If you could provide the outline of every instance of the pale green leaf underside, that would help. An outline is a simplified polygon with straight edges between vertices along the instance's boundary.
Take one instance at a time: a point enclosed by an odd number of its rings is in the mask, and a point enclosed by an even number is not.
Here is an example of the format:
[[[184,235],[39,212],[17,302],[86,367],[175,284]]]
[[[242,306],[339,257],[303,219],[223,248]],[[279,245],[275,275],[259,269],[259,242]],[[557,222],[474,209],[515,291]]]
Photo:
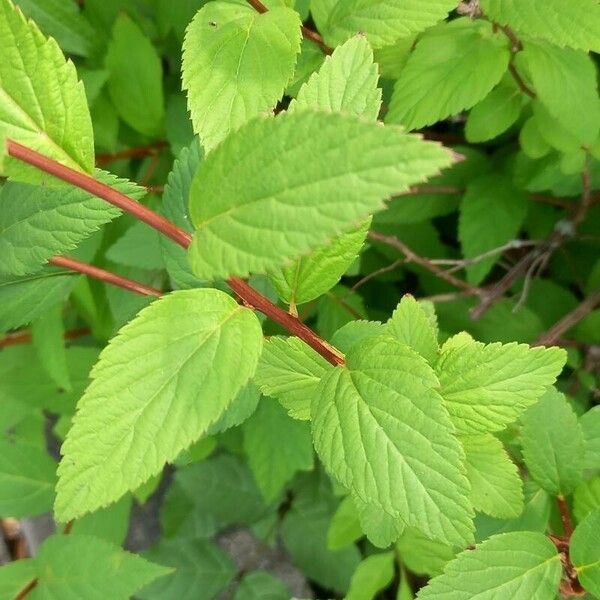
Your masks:
[[[531,476],[540,486],[553,495],[569,495],[582,478],[585,453],[585,441],[582,429],[573,410],[567,401],[564,395],[552,388],[533,406],[525,414],[522,420],[521,440],[524,460]]]
[[[436,367],[441,386],[441,394],[455,426],[459,432],[468,434],[500,431],[513,422],[541,397],[545,390],[554,383],[564,364],[566,356],[564,350],[557,348],[530,347],[526,345],[513,343],[506,344],[494,343],[486,345],[465,340],[466,343],[455,346],[449,345],[443,350]]]
[[[208,152],[231,132],[256,115],[270,111],[282,96],[286,85],[292,76],[301,41],[300,21],[297,12],[285,7],[276,7],[261,15],[250,6],[216,1],[208,3],[196,15],[187,30],[183,48],[183,87],[188,93],[188,103],[195,132],[200,136],[203,146]]]
[[[321,379],[331,367],[322,357],[300,339],[295,337],[274,337],[265,342],[253,382],[259,387],[263,394],[276,398],[287,411],[292,418],[307,421],[310,417],[310,409],[311,399],[315,389]]]
[[[190,209],[192,220],[197,229],[190,252],[190,261],[196,275],[209,279],[263,272],[281,266],[317,247],[322,246],[384,207],[384,201],[432,175],[451,163],[452,155],[440,146],[406,134],[397,127],[364,122],[353,116],[302,111],[295,114],[284,114],[272,119],[255,119],[230,136],[201,163],[192,184],[190,199]]]
[[[45,38],[34,23],[25,19],[20,11],[16,10],[10,0],[0,0],[0,105],[0,135],[14,140],[75,169],[91,172],[94,164],[93,131],[83,84],[78,81],[74,65],[65,59],[55,40]],[[31,178],[16,161],[6,158],[5,163],[5,172],[17,177]]]
[[[431,580],[429,584],[418,593],[417,599],[446,600],[537,600],[549,600],[556,597],[562,570],[559,556],[553,543],[541,533],[527,532],[514,532],[495,536],[480,545],[474,551],[466,550],[446,566],[443,574]]]
[[[220,417],[242,387],[254,373],[262,345],[262,332],[257,318],[251,311],[240,306],[229,296],[217,290],[198,289],[174,292],[154,302],[123,328],[102,353],[91,374],[92,382],[79,403],[72,427],[63,445],[55,510],[59,521],[66,521],[115,501],[127,491],[135,489],[196,440]]]
[[[481,7],[487,16],[500,24],[511,26],[517,33],[530,37],[544,39],[558,46],[568,46],[587,51],[591,50],[596,52],[600,52],[600,6],[596,0],[579,0],[567,3],[562,0],[481,0]]]
[[[507,69],[510,55],[507,39],[502,33],[494,33],[490,23],[463,18],[444,23],[425,33],[418,43],[396,83],[385,122],[404,124],[409,130],[429,125],[473,106],[484,98],[500,80]]]
[[[596,597],[600,596],[600,561],[599,557],[600,539],[600,510],[596,510],[588,515],[576,528],[571,538],[570,555],[572,562],[576,569],[578,577],[585,589]]]
[[[468,436],[461,438],[466,457],[467,475],[471,485],[471,498],[474,508],[491,516],[504,519],[515,518],[519,516],[523,509],[523,496],[522,483],[516,466],[510,459],[501,442],[490,434],[474,436]]]
[[[464,455],[437,390],[438,384],[435,374],[422,358],[408,347],[387,336],[367,340],[354,348],[347,354],[347,367],[334,369],[324,377],[315,394],[311,411],[314,444],[325,467],[362,502],[373,505],[434,537],[461,545],[472,537],[471,508],[468,498],[469,488],[463,467]]]
[[[39,270],[51,257],[67,253],[104,224],[120,215],[121,211],[89,193],[74,187],[60,187],[34,186],[29,184],[8,182],[0,191],[0,254],[2,258],[0,274],[17,276],[26,275]],[[133,184],[102,171],[96,171],[96,179],[137,199],[145,196],[145,190]]]
[[[445,18],[450,11],[456,7],[456,2],[452,0],[429,0],[425,2],[418,0],[338,0],[331,12],[325,29],[326,41],[335,46],[358,33],[364,33],[375,48],[393,44],[396,40],[424,30]]]

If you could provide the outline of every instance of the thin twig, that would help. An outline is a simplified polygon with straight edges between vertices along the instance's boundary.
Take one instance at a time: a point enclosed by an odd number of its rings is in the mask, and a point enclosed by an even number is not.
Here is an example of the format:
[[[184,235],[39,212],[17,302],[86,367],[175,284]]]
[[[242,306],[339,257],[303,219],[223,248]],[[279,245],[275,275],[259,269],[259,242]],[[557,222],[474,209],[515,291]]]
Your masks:
[[[32,333],[28,331],[24,331],[8,335],[0,340],[0,348],[30,343],[32,340]],[[72,340],[90,335],[90,328],[83,328],[65,332],[64,337],[65,340]]]
[[[131,148],[113,153],[105,154],[101,154],[96,157],[96,164],[99,166],[103,166],[117,160],[124,159],[140,158],[147,156],[156,155],[159,150],[168,146],[167,141],[160,141],[142,146]]]
[[[350,293],[356,292],[359,289],[364,285],[373,279],[383,274],[390,272],[394,270],[405,262],[404,259],[398,259],[390,264],[386,266],[380,268],[368,274],[361,279],[355,284],[351,287]]]
[[[9,155],[90,193],[120,208],[174,241],[187,250],[193,238],[190,234],[148,208],[116,190],[96,180],[89,175],[72,169],[61,164],[11,140],[6,140],[7,151]],[[343,365],[345,361],[342,353],[334,348],[303,323],[266,298],[241,279],[232,276],[227,282],[231,289],[249,306],[261,312],[291,333],[304,341],[333,365]]]

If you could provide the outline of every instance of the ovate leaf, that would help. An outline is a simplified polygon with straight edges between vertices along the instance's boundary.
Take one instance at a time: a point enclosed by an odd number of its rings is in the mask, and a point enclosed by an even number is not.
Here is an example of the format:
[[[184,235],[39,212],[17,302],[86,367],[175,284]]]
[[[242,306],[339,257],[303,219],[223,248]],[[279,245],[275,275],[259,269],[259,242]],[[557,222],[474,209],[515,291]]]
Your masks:
[[[586,444],[584,463],[585,469],[600,470],[600,406],[595,406],[580,417],[580,424],[585,438]]]
[[[318,383],[331,366],[327,361],[300,339],[295,337],[277,337],[272,338],[265,342],[254,380],[264,394],[278,399],[292,418],[306,420],[310,419],[310,405],[312,396]]]
[[[297,13],[288,7],[276,7],[261,15],[251,7],[239,4],[217,1],[208,3],[196,15],[187,30],[183,48],[183,87],[188,93],[188,103],[195,132],[199,135],[205,150],[211,150],[230,133],[258,114],[265,114],[272,109],[283,94],[285,87],[292,76],[301,40],[300,21]]]
[[[65,59],[54,39],[46,39],[34,23],[26,20],[22,13],[15,8],[11,0],[0,0],[0,105],[0,137],[10,138],[64,164],[77,170],[91,172],[94,164],[93,132],[83,84],[78,81],[74,65]],[[4,173],[14,177],[39,180],[39,175],[33,175],[31,170],[15,160],[7,157],[4,162]]]
[[[509,598],[513,600],[550,600],[556,597],[562,570],[560,558],[553,543],[543,534],[531,532],[516,532],[494,536],[473,550],[466,550],[446,566],[443,574],[431,580],[429,584],[418,593],[417,599],[448,600],[471,600],[475,598]]]
[[[370,543],[379,548],[387,548],[396,541],[406,528],[404,521],[397,516],[381,510],[377,503],[366,503],[354,496],[354,500],[359,512],[360,526],[367,537]]]
[[[436,540],[429,539],[416,529],[412,528],[407,528],[397,542],[396,547],[401,562],[412,572],[418,575],[435,576],[441,574],[446,564],[454,558],[456,553],[451,546]]]
[[[445,18],[450,11],[456,6],[452,0],[429,0],[426,4],[417,0],[338,0],[332,8],[325,28],[326,40],[331,44],[335,46],[357,33],[364,33],[372,45],[377,48],[387,45],[393,44],[396,40],[424,30]]]
[[[596,597],[600,595],[600,510],[596,510],[588,515],[576,528],[571,538],[570,549],[570,557],[572,562],[575,567],[579,580],[586,590]]]
[[[467,497],[469,488],[462,465],[464,457],[441,399],[436,390],[438,383],[434,373],[422,357],[393,338],[383,336],[368,340],[352,348],[347,357],[347,367],[333,369],[323,379],[314,395],[312,408],[313,436],[316,449],[327,470],[362,501],[373,505],[434,537],[460,544],[471,538],[471,508]]]
[[[523,486],[516,465],[512,462],[500,441],[490,434],[475,436],[468,436],[461,439],[465,450],[467,474],[471,485],[471,499],[475,509],[497,518],[509,519],[518,517],[523,509]]]
[[[506,344],[494,343],[486,345],[465,339],[465,343],[454,346],[449,344],[444,347],[436,367],[441,386],[441,393],[457,431],[468,434],[500,431],[513,422],[541,397],[547,388],[554,383],[564,364],[566,357],[564,350],[557,348],[531,348],[526,345],[513,343]]]
[[[429,125],[473,106],[483,99],[501,79],[507,68],[510,54],[507,39],[502,32],[494,32],[491,24],[483,21],[473,21],[467,18],[460,18],[448,23],[443,23],[424,34],[406,64],[395,86],[386,121],[393,123],[402,123],[411,130]]]
[[[573,3],[566,3],[561,0],[481,0],[481,7],[487,16],[500,24],[510,26],[518,33],[528,37],[545,39],[558,46],[568,46],[587,51],[592,50],[596,52],[600,52],[600,7],[595,0],[579,0]]]
[[[196,440],[220,417],[255,370],[262,343],[262,332],[255,314],[237,304],[232,298],[217,290],[200,289],[174,292],[154,302],[123,328],[102,353],[91,374],[92,382],[80,402],[70,431],[63,445],[55,510],[59,521],[65,521],[115,501],[128,490],[132,491],[160,470],[166,461],[175,459],[179,452]]]
[[[392,581],[394,574],[394,552],[387,552],[369,556],[360,563],[352,577],[349,590],[345,600],[371,600],[376,597],[378,593],[386,588]]]
[[[114,105],[122,119],[135,130],[148,136],[155,136],[160,134],[163,128],[164,112],[164,101],[162,83],[162,67],[160,57],[150,41],[133,20],[123,14],[117,18],[113,30],[113,35],[106,54],[106,67],[109,72],[108,89]]]
[[[283,114],[274,119],[256,119],[232,135],[201,163],[192,184],[190,199],[190,210],[193,223],[197,229],[190,252],[190,260],[195,274],[208,279],[265,272],[325,244],[383,207],[385,200],[450,164],[453,158],[445,149],[406,134],[399,128],[364,122],[352,116],[301,111],[296,114]]]
[[[573,512],[578,522],[582,521],[587,515],[596,510],[600,510],[600,476],[595,478],[581,482],[574,491],[573,496]]]
[[[581,427],[573,410],[563,395],[552,388],[533,406],[524,414],[521,438],[524,460],[533,479],[548,492],[554,495],[569,495],[582,478],[584,462],[585,441]]]

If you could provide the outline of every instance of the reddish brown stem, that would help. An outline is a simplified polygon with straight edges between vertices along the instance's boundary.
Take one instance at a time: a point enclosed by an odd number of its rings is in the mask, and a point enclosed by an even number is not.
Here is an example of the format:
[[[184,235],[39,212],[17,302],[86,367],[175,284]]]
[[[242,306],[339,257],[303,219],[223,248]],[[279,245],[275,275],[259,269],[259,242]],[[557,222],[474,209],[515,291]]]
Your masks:
[[[36,578],[35,578],[28,583],[14,598],[14,600],[22,600],[36,587],[38,583],[38,579]]]
[[[101,154],[96,157],[96,163],[98,166],[102,166],[114,161],[121,159],[126,159],[139,158],[156,154],[157,150],[160,150],[168,145],[166,141],[159,141],[154,143],[138,147],[128,149],[108,154]]]
[[[135,281],[86,263],[80,262],[71,258],[65,257],[53,257],[49,262],[54,265],[72,270],[102,281],[115,286],[123,288],[141,295],[160,297],[163,292]]]
[[[149,225],[184,248],[188,248],[192,239],[191,235],[143,205],[136,202],[114,189],[97,181],[89,175],[69,168],[11,140],[7,140],[7,148],[9,155],[20,160],[107,201]],[[333,365],[344,365],[344,358],[342,354],[323,340],[307,326],[257,292],[243,280],[236,278],[231,278],[228,283],[233,291],[249,306],[261,312],[290,332],[304,341]],[[123,279],[98,268],[93,275],[89,265],[85,265],[88,274],[119,286]],[[57,258],[62,265],[72,269],[71,264],[67,265],[64,261],[71,259]],[[138,283],[128,281],[138,287]]]
[[[564,531],[564,537],[568,543],[573,532],[573,525],[568,504],[566,500],[563,496],[557,496],[557,503]]]
[[[32,342],[32,335],[29,331],[25,331],[8,335],[4,338],[0,340],[0,348],[16,345],[26,344]],[[83,328],[66,332],[65,331],[64,338],[66,340],[71,340],[90,335],[90,328]]]

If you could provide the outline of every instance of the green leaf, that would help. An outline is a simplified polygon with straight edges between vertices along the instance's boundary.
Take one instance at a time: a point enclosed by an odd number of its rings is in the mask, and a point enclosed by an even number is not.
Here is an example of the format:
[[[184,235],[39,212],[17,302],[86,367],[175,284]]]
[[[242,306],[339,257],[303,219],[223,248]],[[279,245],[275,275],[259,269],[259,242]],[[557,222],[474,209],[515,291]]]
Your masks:
[[[310,470],[313,465],[313,454],[309,424],[290,418],[277,402],[269,398],[263,398],[256,412],[243,426],[244,438],[244,449],[248,459],[248,463],[253,473],[259,488],[267,501],[272,501],[278,496],[287,482],[300,470]]]
[[[513,185],[509,178],[498,173],[489,173],[473,179],[468,185],[460,206],[459,230],[458,230],[462,251],[465,258],[477,257],[493,250],[516,238],[526,218],[529,200],[526,194]],[[468,282],[476,285],[483,281],[497,261],[503,256],[499,251],[494,255],[467,266],[466,270]]]
[[[468,436],[460,439],[465,450],[467,475],[471,485],[471,498],[474,508],[494,517],[506,519],[519,517],[523,510],[523,496],[522,483],[517,467],[510,459],[501,442],[490,434],[475,436]]]
[[[521,442],[524,460],[531,475],[538,484],[551,494],[564,496],[570,494],[582,478],[585,447],[585,440],[576,416],[564,395],[551,388],[541,399],[526,412],[522,420]]]
[[[280,270],[269,273],[269,278],[275,287],[279,295],[284,301],[293,306],[309,302],[317,298],[337,284],[350,265],[353,263],[363,246],[371,221],[370,219],[353,231],[340,235],[329,245],[319,248],[308,255],[297,260],[291,265]]]
[[[300,21],[297,12],[285,7],[276,7],[261,15],[251,7],[239,4],[217,1],[208,3],[196,15],[187,30],[183,47],[183,87],[188,93],[188,103],[194,128],[206,150],[210,151],[231,132],[256,115],[268,113],[282,97],[285,88],[293,74],[301,40]],[[257,70],[257,59],[261,66]],[[214,66],[218,60],[219,69]]]
[[[578,522],[582,521],[587,515],[596,510],[600,510],[600,476],[595,478],[581,482],[574,491],[573,498],[573,502],[574,506],[573,511]]]
[[[163,254],[160,242],[161,234],[157,231],[141,221],[137,221],[106,251],[106,258],[115,263],[147,270],[162,270],[164,267]]]
[[[255,314],[239,305],[229,296],[217,290],[200,289],[174,292],[152,303],[119,332],[103,352],[91,375],[93,381],[79,403],[72,427],[63,445],[55,510],[59,521],[66,521],[111,503],[159,472],[165,462],[175,459],[178,453],[200,437],[223,413],[254,372],[262,346],[262,332]]]
[[[268,512],[268,508],[246,463],[236,457],[225,454],[221,454],[176,470],[174,481],[167,493],[161,512],[161,528],[166,538],[175,536],[190,538],[209,537],[221,529],[234,525],[250,525],[265,517]]]
[[[46,512],[51,509],[54,498],[54,487],[56,483],[56,463],[45,450],[20,442],[15,444],[0,440],[0,514],[4,516],[18,517],[31,516]]]
[[[595,406],[585,413],[580,418],[580,425],[583,432],[586,444],[585,445],[584,468],[594,470],[600,470],[600,406]]]
[[[326,39],[331,45],[337,45],[359,32],[365,34],[373,47],[377,48],[394,43],[396,40],[424,30],[445,18],[451,10],[455,8],[456,3],[451,0],[430,0],[425,4],[416,0],[338,0],[330,10],[328,21],[325,27]]]
[[[249,573],[244,576],[239,585],[232,600],[290,600],[290,592],[284,584],[277,578],[266,571],[257,570]]]
[[[35,349],[45,371],[60,388],[71,391],[71,385],[65,349],[64,328],[62,314],[62,307],[55,305],[52,309],[32,323],[32,342]]]
[[[470,112],[465,125],[465,135],[468,142],[475,143],[491,140],[503,133],[513,125],[519,117],[524,103],[522,94],[512,78],[505,77],[482,101],[475,105]]]
[[[600,510],[597,510],[590,514],[578,525],[573,534],[570,541],[570,558],[576,570],[579,580],[586,590],[597,597],[600,593]]]
[[[494,536],[479,546],[474,551],[468,550],[463,552],[445,568],[444,574],[433,579],[417,595],[418,600],[429,598],[437,600],[471,600],[475,598],[509,598],[513,600],[551,600],[556,597],[562,570],[560,559],[555,547],[550,540],[540,533],[528,532],[516,532]]]
[[[592,58],[583,52],[567,48],[561,49],[542,41],[527,41],[522,52],[517,55],[517,66],[529,74],[537,97],[546,107],[550,113],[562,126],[579,140],[581,144],[590,144],[595,141],[600,130],[600,99],[598,95],[596,69]]]
[[[464,458],[461,446],[454,436],[449,417],[436,390],[438,382],[434,373],[422,357],[393,338],[384,336],[368,340],[354,347],[347,355],[347,367],[333,369],[324,377],[315,394],[311,411],[315,447],[326,468],[364,503],[376,505],[388,514],[422,530],[428,535],[460,544],[472,538],[471,507],[467,498],[469,486],[462,465]]]
[[[227,587],[236,574],[236,567],[227,554],[215,544],[210,541],[178,538],[173,540],[162,540],[144,554],[150,560],[173,568],[174,572],[167,577],[163,577],[149,585],[136,595],[145,600],[181,600],[186,599],[193,600],[211,600]]]
[[[481,0],[481,8],[488,17],[501,24],[510,26],[518,33],[528,37],[545,39],[558,46],[568,46],[582,50],[600,52],[600,7],[595,0],[579,0],[573,3],[566,3],[561,0]]]
[[[385,122],[401,123],[411,130],[429,125],[472,107],[485,98],[503,76],[507,68],[510,55],[507,38],[502,32],[495,33],[491,24],[484,21],[473,21],[467,18],[460,18],[448,23],[443,23],[427,32],[421,37],[396,83]]]
[[[404,521],[400,518],[383,511],[380,508],[377,503],[366,503],[355,497],[354,501],[358,508],[361,528],[367,537],[370,543],[379,548],[387,548],[396,541],[406,528]]]
[[[112,600],[127,600],[139,589],[150,582],[169,573],[170,569],[147,561],[139,556],[126,552],[117,546],[95,537],[80,535],[56,535],[47,539],[41,547],[35,559],[29,559],[34,562],[37,578],[37,584],[33,592],[29,594],[32,599],[61,598],[92,598],[100,589],[103,596]]]
[[[454,558],[456,553],[451,546],[436,540],[429,539],[417,530],[413,528],[407,528],[398,541],[396,547],[400,560],[410,571],[418,575],[435,576],[441,574],[446,564]]]
[[[345,354],[355,345],[367,339],[382,336],[387,330],[387,326],[378,321],[357,320],[347,323],[336,331],[332,338],[332,345]]]
[[[192,183],[190,208],[192,220],[197,229],[190,251],[190,261],[196,275],[210,279],[268,271],[323,245],[384,207],[384,201],[452,163],[452,155],[441,147],[406,134],[399,128],[364,122],[352,116],[301,111],[296,114],[283,114],[274,119],[255,119],[233,134],[201,163]],[[249,160],[239,161],[239,155],[248,156]]]
[[[410,347],[431,364],[434,364],[439,352],[436,329],[432,324],[430,317],[421,303],[417,302],[412,295],[405,295],[387,323],[387,331],[400,342]]]
[[[168,177],[162,198],[162,212],[166,218],[189,233],[193,232],[188,210],[190,187],[192,179],[204,154],[203,150],[198,141],[194,140],[191,145],[181,150]],[[201,282],[192,273],[188,260],[186,250],[162,234],[159,238],[165,264],[170,277],[173,283],[179,288],[201,287]]]
[[[5,598],[17,598],[20,592],[22,592],[36,576],[36,568],[35,561],[31,559],[23,559],[10,562],[2,566],[0,570],[0,597]]]
[[[335,550],[342,548],[351,544],[363,536],[358,511],[354,502],[351,496],[346,496],[340,503],[332,518],[328,529],[327,538],[327,547],[331,550]]]
[[[0,56],[4,57],[0,64],[0,137],[10,138],[68,166],[81,171],[91,172],[94,164],[94,150],[92,126],[83,84],[78,81],[74,65],[65,59],[55,41],[44,37],[34,23],[26,20],[22,13],[15,9],[11,0],[0,0]],[[13,177],[39,180],[41,175],[17,161],[7,157],[4,162],[4,175],[9,174]]]
[[[88,56],[92,48],[95,32],[91,25],[81,13],[76,1],[72,0],[18,0],[18,6],[26,16],[34,20],[45,35],[55,38],[65,52],[82,56]]]
[[[381,591],[389,586],[394,576],[394,552],[387,552],[369,556],[360,563],[352,577],[349,590],[345,600],[372,600]]]
[[[254,384],[250,383],[239,392],[223,414],[208,430],[208,435],[214,435],[240,425],[254,414],[258,406],[261,396],[260,392]]]
[[[0,191],[0,252],[3,258],[0,268],[0,274],[7,276],[20,276],[36,272],[53,256],[67,253],[104,224],[119,216],[121,211],[104,201],[76,187],[59,187],[35,186],[23,183],[7,182]],[[102,171],[96,171],[96,179],[136,199],[143,198],[145,190],[126,180],[121,179]]]
[[[382,91],[377,87],[379,76],[377,66],[374,62],[373,51],[364,37],[356,36],[334,50],[333,54],[327,57],[318,72],[313,74],[308,81],[301,87],[296,98],[290,104],[288,112],[306,109],[319,110],[330,112],[354,114],[374,121],[379,115]]]
[[[292,418],[306,420],[310,419],[310,405],[312,396],[320,380],[331,367],[323,357],[298,338],[274,336],[264,343],[263,349],[254,378],[254,383],[259,387],[263,394],[277,398]]]
[[[70,535],[88,535],[105,540],[119,546],[123,544],[126,538],[129,528],[129,522],[132,505],[132,499],[131,495],[126,495],[116,503],[106,508],[100,509],[91,513],[87,514],[73,522]]]
[[[547,388],[552,385],[566,361],[566,351],[555,347],[549,348],[538,347],[532,348],[524,344],[511,343],[507,344],[495,343],[486,345],[465,339],[465,343],[454,346],[448,344],[443,347],[436,369],[441,385],[441,394],[455,426],[460,433],[468,434],[500,431],[513,422],[541,397]]]
[[[109,72],[108,91],[120,117],[135,130],[147,136],[157,136],[162,132],[164,119],[164,102],[162,82],[163,73],[160,57],[152,44],[134,21],[122,13],[115,22],[111,41],[108,48],[105,60],[106,67]]]

